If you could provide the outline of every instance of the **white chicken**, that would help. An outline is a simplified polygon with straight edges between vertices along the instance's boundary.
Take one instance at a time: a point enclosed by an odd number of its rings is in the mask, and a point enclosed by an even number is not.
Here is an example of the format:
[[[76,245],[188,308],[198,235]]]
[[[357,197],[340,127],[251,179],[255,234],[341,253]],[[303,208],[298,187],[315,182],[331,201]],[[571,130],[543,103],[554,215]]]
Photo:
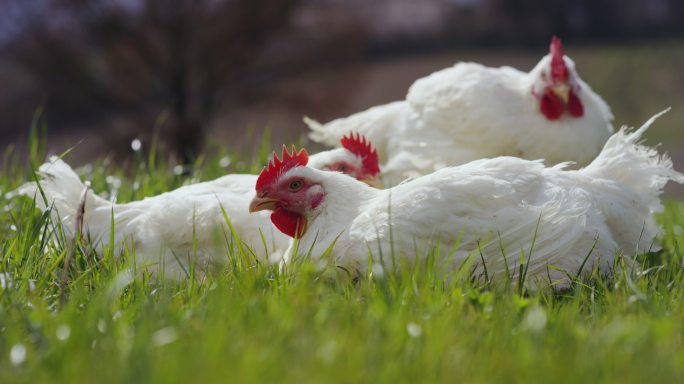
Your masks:
[[[447,166],[459,165],[477,159],[500,156],[514,156],[529,159],[545,159],[547,165],[570,161],[585,166],[597,155],[614,130],[611,123],[613,117],[609,107],[577,74],[574,62],[564,54],[560,39],[554,36],[550,46],[550,52],[528,73],[509,67],[493,68],[470,62],[462,62],[417,80],[410,88],[405,100],[374,107],[347,117],[334,120],[324,125],[305,117],[305,121],[311,130],[310,139],[333,147],[340,137],[352,131],[365,135],[379,151],[383,182],[394,185],[408,177],[424,175]]]
[[[566,163],[546,168],[542,162],[509,157],[477,160],[457,167],[449,167],[384,190],[377,190],[349,178],[308,168],[305,150],[295,154],[283,153],[285,161],[271,165],[263,170],[256,185],[256,195],[250,204],[250,212],[272,210],[272,220],[281,230],[298,239],[297,248],[315,260],[334,244],[329,254],[334,263],[361,272],[368,267],[369,252],[373,254],[374,265],[390,265],[392,258],[419,259],[432,252],[454,269],[473,256],[476,276],[486,270],[491,279],[500,279],[508,273],[515,278],[518,274],[520,252],[524,250],[529,286],[548,285],[563,286],[568,284],[566,273],[585,275],[597,266],[604,273],[610,273],[616,252],[624,252],[627,256],[649,250],[660,231],[651,214],[662,210],[659,196],[668,180],[684,183],[684,176],[673,169],[669,157],[638,143],[641,136],[659,115],[655,115],[636,131],[629,133],[623,128],[609,139],[596,159],[585,168],[578,170],[565,170]],[[294,241],[285,255],[285,263],[293,258]]]
[[[230,174],[214,180],[181,187],[175,190],[141,200],[122,204],[115,204],[100,197],[87,188],[76,173],[65,162],[54,156],[39,168],[40,184],[49,206],[54,206],[52,219],[61,221],[66,237],[75,237],[77,210],[81,201],[85,200],[85,212],[83,216],[83,235],[90,238],[99,255],[110,246],[110,232],[114,234],[115,255],[119,255],[123,247],[135,248],[137,265],[158,264],[159,269],[150,269],[172,278],[181,278],[186,274],[190,265],[196,266],[198,273],[226,260],[228,246],[235,250],[237,246],[224,216],[224,210],[240,241],[251,249],[260,261],[279,260],[290,239],[274,229],[267,214],[249,215],[248,206],[257,176],[249,174]],[[321,170],[342,172],[377,186],[378,169],[377,154],[361,135],[351,135],[342,139],[343,148],[322,152],[311,157],[311,165]],[[19,187],[16,193],[35,197],[37,206],[44,210],[46,206],[34,181]]]

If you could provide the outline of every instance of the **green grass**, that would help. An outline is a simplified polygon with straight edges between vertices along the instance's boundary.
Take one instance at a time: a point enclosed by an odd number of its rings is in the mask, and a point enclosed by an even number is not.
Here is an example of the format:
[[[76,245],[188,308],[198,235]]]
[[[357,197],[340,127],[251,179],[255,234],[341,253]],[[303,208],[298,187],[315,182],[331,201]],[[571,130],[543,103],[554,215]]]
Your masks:
[[[665,229],[662,252],[641,257],[647,273],[593,280],[562,293],[540,292],[521,296],[514,287],[482,287],[462,279],[446,278],[436,271],[404,267],[382,279],[365,277],[353,282],[335,268],[320,271],[305,261],[283,271],[254,262],[249,256],[237,254],[226,269],[200,280],[192,279],[178,283],[155,280],[145,273],[130,276],[131,256],[106,254],[101,260],[92,256],[86,246],[77,247],[68,276],[64,303],[60,303],[61,276],[68,251],[68,241],[46,241],[46,234],[59,229],[26,198],[8,200],[3,194],[31,178],[31,167],[38,167],[44,156],[43,140],[34,139],[27,161],[9,152],[0,177],[0,271],[12,277],[12,284],[0,289],[0,383],[187,382],[567,382],[680,382],[684,377],[684,275],[679,244],[684,238],[684,203],[670,203],[659,219]],[[107,175],[120,177],[119,202],[160,193],[194,179],[211,179],[226,172],[218,163],[226,151],[217,148],[195,165],[202,172],[180,177],[155,154],[132,153],[131,160],[120,167],[100,161],[84,170],[97,192],[111,190]],[[232,155],[232,170],[253,171],[263,163],[264,149],[256,156]]]

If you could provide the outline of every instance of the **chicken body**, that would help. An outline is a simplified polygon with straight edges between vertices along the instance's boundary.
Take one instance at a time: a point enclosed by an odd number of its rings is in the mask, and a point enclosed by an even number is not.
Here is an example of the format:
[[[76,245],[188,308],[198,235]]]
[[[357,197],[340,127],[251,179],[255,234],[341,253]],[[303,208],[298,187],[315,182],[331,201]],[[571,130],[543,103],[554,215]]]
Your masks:
[[[609,107],[577,74],[574,63],[569,57],[563,56],[559,41],[554,40],[551,53],[543,57],[531,71],[526,73],[510,67],[491,68],[476,63],[462,62],[417,80],[410,88],[405,100],[375,107],[322,125],[310,119],[305,119],[311,130],[310,139],[332,146],[343,135],[351,131],[359,132],[372,141],[379,151],[384,184],[395,185],[407,178],[424,175],[445,167],[462,164],[474,160],[499,156],[514,156],[529,159],[545,159],[547,165],[570,161],[585,166],[597,155],[613,131],[611,122],[613,117]],[[558,104],[549,108],[546,104],[549,99]],[[555,71],[566,71],[560,75],[551,74]]]
[[[246,245],[262,263],[282,259],[283,251],[289,246],[289,238],[274,228],[267,213],[249,215],[248,207],[258,175],[242,174],[231,174],[213,180],[185,186],[166,193],[127,203],[118,204],[105,200],[89,190],[76,173],[63,161],[54,157],[39,168],[40,184],[47,199],[47,206],[54,206],[52,214],[54,220],[61,222],[66,237],[73,238],[76,233],[76,217],[79,204],[85,200],[85,212],[83,216],[83,236],[89,238],[98,254],[113,245],[115,255],[119,255],[125,247],[135,251],[137,265],[150,265],[150,270],[157,274],[172,278],[183,278],[192,265],[198,273],[203,273],[215,265],[225,264],[229,254]],[[370,182],[377,175],[369,174],[364,168],[363,159],[343,147],[311,156],[313,166],[327,171],[336,170],[343,165],[351,175]],[[30,182],[17,190],[18,194],[36,196],[36,205],[45,211],[46,205],[38,191],[36,183]],[[231,233],[229,222],[233,226],[236,236]],[[114,240],[112,245],[110,237],[113,233]]]
[[[623,129],[612,136],[596,159],[582,170],[566,170],[564,164],[548,168],[541,162],[508,157],[478,160],[456,167],[449,167],[385,190],[375,190],[351,179],[299,166],[285,172],[280,182],[259,191],[250,206],[254,210],[262,209],[264,199],[268,199],[268,209],[281,209],[278,200],[286,201],[294,196],[281,185],[298,180],[307,187],[298,198],[323,202],[300,209],[301,225],[306,229],[297,243],[297,252],[293,244],[285,254],[286,262],[296,253],[310,253],[315,259],[334,243],[330,256],[336,264],[363,272],[368,265],[369,250],[373,255],[375,265],[391,265],[393,259],[422,260],[429,252],[437,252],[440,260],[448,260],[450,268],[457,268],[469,258],[474,258],[476,276],[483,273],[485,265],[490,278],[499,279],[508,275],[517,277],[521,249],[525,255],[528,281],[532,287],[550,284],[562,287],[568,283],[566,272],[573,275],[581,271],[584,275],[596,267],[609,274],[617,251],[629,255],[649,250],[660,230],[651,215],[663,209],[658,196],[669,179],[684,183],[684,176],[673,170],[671,161],[650,148],[637,144],[638,139],[656,117],[629,135]]]

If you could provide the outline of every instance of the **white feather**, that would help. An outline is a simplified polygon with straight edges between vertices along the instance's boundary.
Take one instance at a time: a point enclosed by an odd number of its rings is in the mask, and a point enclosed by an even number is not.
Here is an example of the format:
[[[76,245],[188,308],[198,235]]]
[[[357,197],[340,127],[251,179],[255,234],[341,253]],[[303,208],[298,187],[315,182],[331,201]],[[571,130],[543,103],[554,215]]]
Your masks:
[[[101,253],[113,244],[115,255],[119,255],[124,247],[134,248],[138,264],[158,264],[151,271],[163,270],[164,275],[173,278],[182,278],[192,263],[200,274],[215,265],[224,264],[229,254],[227,247],[232,247],[234,252],[239,245],[232,236],[222,210],[224,210],[242,245],[249,247],[261,262],[278,262],[289,245],[289,238],[274,228],[266,211],[249,215],[248,206],[253,197],[257,175],[239,174],[226,175],[217,179],[181,187],[172,191],[129,203],[117,204],[106,201],[87,188],[76,173],[61,159],[53,157],[39,168],[40,185],[47,200],[47,207],[35,181],[26,183],[13,193],[35,197],[37,207],[43,210],[53,205],[52,218],[62,223],[66,237],[74,237],[76,229],[74,220],[83,192],[87,191],[83,226],[85,234],[92,240],[97,252]],[[344,161],[360,166],[361,160],[344,149],[335,149],[310,156],[310,166],[324,169],[337,161]],[[114,232],[114,243],[110,245],[110,236]]]
[[[588,164],[599,152],[613,130],[611,123],[613,117],[607,104],[576,73],[572,59],[564,57],[584,108],[584,115],[580,118],[562,117],[558,120],[548,121],[539,111],[539,104],[533,93],[539,86],[540,73],[549,67],[550,56],[546,55],[529,74],[510,67],[492,68],[473,63],[460,63],[417,80],[410,88],[405,100],[379,106],[322,125],[307,119],[311,131],[310,136],[314,141],[332,145],[343,135],[351,131],[366,135],[379,150],[385,184],[396,184],[408,177],[420,176],[448,166],[462,164],[476,159],[500,156],[514,156],[530,159],[545,159],[547,164],[571,161],[581,165]]]
[[[113,219],[115,256],[119,254],[124,247],[135,248],[138,265],[155,263],[159,266],[152,271],[163,270],[166,277],[181,278],[190,264],[195,264],[200,273],[215,264],[223,263],[228,254],[225,235],[232,247],[238,247],[232,238],[221,208],[225,210],[241,241],[252,249],[261,261],[278,260],[288,243],[288,238],[271,225],[269,215],[264,212],[250,215],[247,208],[252,197],[257,176],[233,174],[210,181],[186,186],[163,194],[124,204],[110,203],[88,190],[84,218],[84,235],[90,238],[99,253],[110,246],[111,223]],[[60,221],[67,236],[74,237],[74,219],[85,186],[73,170],[63,160],[53,157],[39,168],[40,184],[50,205],[54,205],[53,218]],[[42,209],[46,208],[36,183],[27,183],[16,191],[27,196],[36,196],[37,206]]]
[[[476,274],[484,271],[480,258],[481,251],[490,277],[501,278],[508,272],[515,278],[521,250],[526,256],[530,287],[541,283],[567,285],[566,273],[576,274],[589,254],[581,274],[585,275],[595,267],[600,267],[603,273],[610,273],[616,251],[632,256],[637,252],[649,250],[660,230],[651,215],[661,209],[659,196],[666,181],[684,182],[684,176],[673,170],[671,160],[638,143],[638,139],[655,118],[632,134],[626,134],[624,129],[614,134],[596,160],[586,168],[579,170],[564,170],[564,165],[546,168],[542,162],[509,157],[477,160],[461,166],[446,168],[386,190],[377,191],[350,179],[301,167],[289,172],[319,182],[326,191],[325,200],[309,219],[308,230],[299,241],[299,250],[313,249],[314,259],[336,240],[332,255],[336,263],[363,271],[368,264],[369,250],[386,265],[390,264],[392,250],[395,258],[420,259],[437,245],[442,257],[452,257],[452,267],[458,266],[469,257],[475,257]],[[286,259],[292,259],[293,247],[286,254]],[[449,252],[458,241],[456,253]],[[500,242],[506,253],[506,259],[502,254]]]
[[[348,133],[353,132],[357,132],[363,134],[374,146],[378,153],[379,158],[381,162],[385,162],[388,155],[388,150],[387,145],[393,134],[395,129],[403,123],[405,108],[404,102],[399,101],[372,108],[345,118],[334,120],[324,125],[308,117],[304,117],[304,122],[308,125],[311,130],[309,137],[314,141],[331,146],[339,146],[339,142],[342,137]]]

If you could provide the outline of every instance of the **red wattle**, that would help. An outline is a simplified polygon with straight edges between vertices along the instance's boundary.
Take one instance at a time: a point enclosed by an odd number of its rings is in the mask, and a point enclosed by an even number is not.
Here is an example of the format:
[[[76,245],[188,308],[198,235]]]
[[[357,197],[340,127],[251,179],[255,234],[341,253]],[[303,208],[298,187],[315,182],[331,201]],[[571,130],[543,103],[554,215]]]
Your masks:
[[[307,221],[305,217],[299,214],[278,208],[271,213],[271,220],[278,230],[291,237],[296,238],[300,238],[306,231],[307,225]]]
[[[581,101],[577,95],[572,91],[570,91],[567,105],[567,109],[570,114],[574,117],[579,117],[583,116],[584,110]]]
[[[543,95],[540,102],[540,109],[542,113],[547,119],[551,120],[555,120],[559,119],[562,114],[563,110],[563,106],[561,102],[557,96],[551,90],[547,90]]]

